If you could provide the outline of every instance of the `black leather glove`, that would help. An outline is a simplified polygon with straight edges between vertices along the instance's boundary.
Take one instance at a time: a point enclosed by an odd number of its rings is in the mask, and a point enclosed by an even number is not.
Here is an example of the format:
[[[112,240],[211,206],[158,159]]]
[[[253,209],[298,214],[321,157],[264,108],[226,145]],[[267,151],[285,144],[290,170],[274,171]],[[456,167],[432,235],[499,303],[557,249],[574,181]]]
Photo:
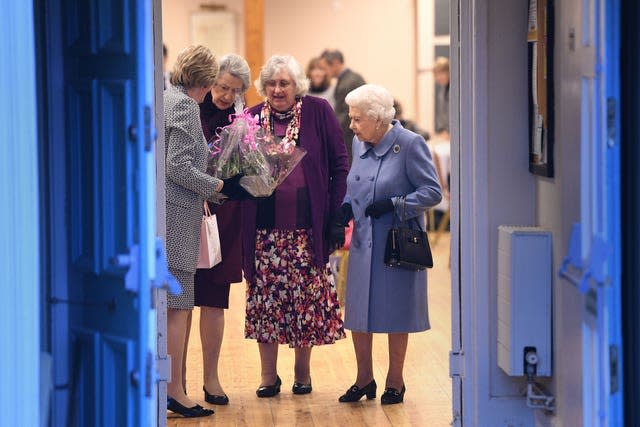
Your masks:
[[[345,227],[347,226],[350,220],[354,218],[354,216],[351,204],[347,203],[343,203],[336,213],[335,212],[333,223]]]
[[[239,182],[243,175],[244,174],[238,174],[223,180],[224,185],[221,191],[222,194],[226,195],[229,199],[234,200],[241,200],[245,199],[249,197],[249,193],[241,186]]]
[[[394,209],[393,201],[390,199],[384,199],[371,203],[365,210],[365,216],[371,216],[377,219],[378,218],[385,214],[393,211]]]
[[[332,252],[344,246],[345,242],[345,230],[344,226],[334,223],[329,224],[328,237],[329,245]]]

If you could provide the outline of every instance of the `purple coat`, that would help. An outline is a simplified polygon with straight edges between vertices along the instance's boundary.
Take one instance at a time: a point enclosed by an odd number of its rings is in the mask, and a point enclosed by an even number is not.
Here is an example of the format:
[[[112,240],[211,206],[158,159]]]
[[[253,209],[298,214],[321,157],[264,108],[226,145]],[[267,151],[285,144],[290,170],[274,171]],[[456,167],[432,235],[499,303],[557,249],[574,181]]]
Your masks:
[[[209,203],[211,213],[216,215],[217,219],[222,257],[222,262],[209,269],[198,269],[195,278],[195,285],[206,287],[216,284],[226,284],[242,282],[242,258],[241,243],[237,237],[241,231],[241,212],[240,203],[236,201],[226,201],[222,204]],[[216,136],[216,129],[230,124],[230,116],[234,111],[233,107],[222,111],[216,107],[212,100],[211,92],[209,92],[200,106],[200,116],[203,132],[208,142]]]
[[[326,100],[310,96],[304,96],[302,104],[299,146],[306,149],[307,153],[297,167],[302,166],[308,189],[311,207],[313,258],[316,266],[324,266],[328,261],[330,250],[325,231],[328,221],[342,203],[346,190],[346,179],[349,169],[347,152],[344,144],[342,132],[334,112]],[[255,246],[257,202],[252,200],[244,200],[243,205],[243,265],[245,277],[248,281],[252,281],[255,273]],[[262,103],[249,109],[252,115],[259,114],[264,104]]]

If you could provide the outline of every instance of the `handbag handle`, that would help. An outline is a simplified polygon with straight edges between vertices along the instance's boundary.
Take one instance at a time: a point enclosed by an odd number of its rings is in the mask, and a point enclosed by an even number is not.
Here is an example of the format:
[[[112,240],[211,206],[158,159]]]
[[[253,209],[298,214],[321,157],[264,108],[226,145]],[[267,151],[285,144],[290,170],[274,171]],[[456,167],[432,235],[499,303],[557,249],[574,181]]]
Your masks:
[[[412,218],[406,221],[401,220],[400,223],[404,222],[409,223],[413,220],[417,226],[417,227],[420,231],[424,231],[416,217],[412,217]],[[405,196],[401,196],[399,199],[400,203],[402,203],[402,216],[404,219],[405,213]],[[396,228],[396,218],[395,209],[394,212],[392,225],[392,228]]]
[[[205,199],[204,204],[204,216],[211,216],[211,212],[207,201]]]

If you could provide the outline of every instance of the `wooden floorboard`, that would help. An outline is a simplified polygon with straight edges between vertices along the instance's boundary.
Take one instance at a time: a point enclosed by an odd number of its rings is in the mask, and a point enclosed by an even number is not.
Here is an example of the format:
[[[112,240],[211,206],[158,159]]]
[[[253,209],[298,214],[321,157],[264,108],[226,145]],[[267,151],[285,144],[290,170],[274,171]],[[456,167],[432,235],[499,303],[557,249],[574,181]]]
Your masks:
[[[167,426],[351,426],[415,426],[448,427],[452,419],[452,390],[449,376],[448,355],[451,345],[451,316],[449,254],[449,233],[444,233],[433,250],[435,265],[429,272],[429,305],[431,330],[410,335],[405,370],[406,393],[404,404],[380,406],[380,396],[383,391],[388,359],[386,335],[374,335],[374,369],[378,390],[377,399],[349,404],[338,403],[337,399],[355,380],[355,358],[349,331],[347,338],[333,345],[316,347],[313,351],[311,369],[313,392],[309,395],[293,395],[291,391],[293,380],[293,350],[285,346],[279,348],[278,372],[283,382],[282,391],[279,396],[269,399],[258,399],[254,391],[260,383],[258,348],[255,341],[244,339],[244,284],[232,285],[230,308],[226,312],[226,326],[220,365],[221,381],[230,400],[229,406],[213,406],[204,402],[202,388],[202,358],[199,334],[199,310],[194,310],[188,359],[187,390],[192,399],[206,407],[211,407],[217,412],[211,417],[195,419],[173,418],[170,412]]]

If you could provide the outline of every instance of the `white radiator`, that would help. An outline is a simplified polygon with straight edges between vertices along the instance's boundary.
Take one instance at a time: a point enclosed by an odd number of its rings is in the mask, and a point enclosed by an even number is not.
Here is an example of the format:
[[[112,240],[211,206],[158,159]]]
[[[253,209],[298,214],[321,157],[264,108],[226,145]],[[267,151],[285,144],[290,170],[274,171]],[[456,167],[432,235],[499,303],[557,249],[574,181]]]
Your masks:
[[[525,350],[534,349],[537,356],[536,376],[551,376],[551,322],[552,318],[551,295],[552,267],[552,237],[549,231],[533,227],[499,226],[498,255],[498,272],[497,307],[498,332],[497,337],[498,365],[509,376],[525,376]]]

